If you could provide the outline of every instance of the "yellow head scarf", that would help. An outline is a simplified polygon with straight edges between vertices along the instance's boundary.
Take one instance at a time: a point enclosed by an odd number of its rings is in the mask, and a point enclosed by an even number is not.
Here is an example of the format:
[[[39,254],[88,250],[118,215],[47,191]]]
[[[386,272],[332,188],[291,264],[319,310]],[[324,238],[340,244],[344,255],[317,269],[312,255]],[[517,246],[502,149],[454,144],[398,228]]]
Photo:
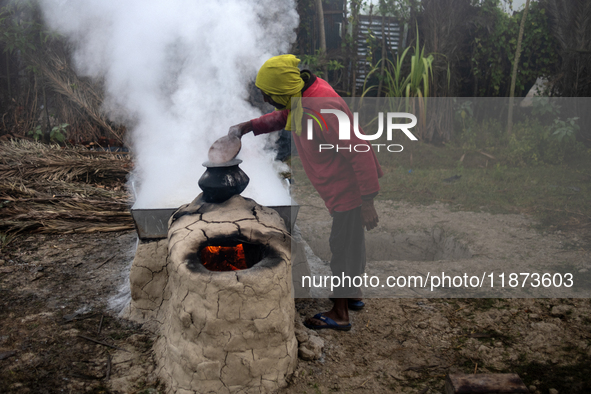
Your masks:
[[[300,61],[294,55],[288,54],[273,57],[266,61],[260,69],[257,75],[255,85],[271,98],[277,103],[283,105],[289,110],[291,110],[291,98],[298,98],[295,110],[289,112],[285,128],[287,130],[291,130],[292,116],[296,126],[296,133],[299,137],[301,133],[301,125],[303,114],[303,110],[301,102],[301,91],[304,87],[305,83],[300,76],[300,71],[297,67]]]

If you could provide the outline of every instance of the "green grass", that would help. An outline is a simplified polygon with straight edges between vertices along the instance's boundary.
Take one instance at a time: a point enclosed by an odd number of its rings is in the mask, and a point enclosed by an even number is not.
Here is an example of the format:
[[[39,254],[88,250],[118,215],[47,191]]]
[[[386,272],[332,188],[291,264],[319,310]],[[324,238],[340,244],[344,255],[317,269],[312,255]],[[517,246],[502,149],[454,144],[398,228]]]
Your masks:
[[[405,201],[422,204],[430,204],[436,201],[449,203],[455,207],[467,210],[486,210],[494,213],[537,212],[542,213],[546,216],[553,216],[555,212],[584,216],[590,214],[589,193],[591,188],[579,173],[563,166],[554,166],[515,168],[498,165],[492,168],[446,168],[408,169],[403,166],[386,168],[387,172],[380,182],[382,187],[380,198]],[[456,175],[462,177],[450,183],[443,180]]]

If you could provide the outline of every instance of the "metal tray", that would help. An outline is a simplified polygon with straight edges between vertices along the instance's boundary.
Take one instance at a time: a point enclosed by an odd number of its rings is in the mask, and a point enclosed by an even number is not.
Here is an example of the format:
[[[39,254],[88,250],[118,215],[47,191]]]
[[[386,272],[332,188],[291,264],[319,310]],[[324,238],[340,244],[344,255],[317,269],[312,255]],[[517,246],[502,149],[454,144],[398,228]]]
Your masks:
[[[142,240],[159,239],[166,238],[168,234],[168,221],[171,216],[178,208],[141,209],[133,209],[132,207],[131,212],[138,236]]]
[[[170,217],[178,208],[135,209],[134,209],[132,207],[131,212],[138,235],[141,240],[153,240],[166,238],[168,235],[168,222]],[[273,206],[267,207],[276,210],[284,221],[290,233],[296,220],[299,209],[298,205],[292,206]]]

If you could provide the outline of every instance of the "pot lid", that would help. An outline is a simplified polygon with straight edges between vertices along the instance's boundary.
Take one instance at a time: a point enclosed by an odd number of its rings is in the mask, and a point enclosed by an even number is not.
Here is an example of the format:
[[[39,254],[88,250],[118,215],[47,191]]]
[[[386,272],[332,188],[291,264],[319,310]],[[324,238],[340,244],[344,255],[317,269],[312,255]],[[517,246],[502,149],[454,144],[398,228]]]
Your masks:
[[[202,163],[202,165],[209,168],[214,167],[228,167],[236,165],[242,163],[242,160],[234,158],[228,161],[221,163],[212,162],[211,160],[205,161],[207,162]]]

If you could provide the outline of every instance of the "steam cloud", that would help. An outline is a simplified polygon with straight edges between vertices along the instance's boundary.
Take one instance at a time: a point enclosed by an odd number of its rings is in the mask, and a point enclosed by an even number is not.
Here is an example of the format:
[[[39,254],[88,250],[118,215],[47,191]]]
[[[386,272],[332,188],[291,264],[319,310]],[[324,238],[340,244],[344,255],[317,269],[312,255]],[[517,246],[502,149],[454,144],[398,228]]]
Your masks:
[[[230,126],[259,116],[260,112],[247,103],[247,86],[263,62],[271,56],[287,52],[294,39],[298,18],[293,0],[167,0],[40,0],[44,16],[49,27],[66,36],[73,45],[76,70],[81,75],[105,79],[105,109],[111,118],[127,124],[135,157],[136,199],[135,208],[152,208],[175,207],[193,200],[200,192],[197,181],[205,169],[201,164],[206,161],[208,148],[218,138],[226,134]],[[273,162],[273,154],[263,152],[265,138],[248,135],[243,138],[243,146],[239,157],[244,161],[241,167],[252,180],[243,194],[264,205],[288,205],[290,200]]]

